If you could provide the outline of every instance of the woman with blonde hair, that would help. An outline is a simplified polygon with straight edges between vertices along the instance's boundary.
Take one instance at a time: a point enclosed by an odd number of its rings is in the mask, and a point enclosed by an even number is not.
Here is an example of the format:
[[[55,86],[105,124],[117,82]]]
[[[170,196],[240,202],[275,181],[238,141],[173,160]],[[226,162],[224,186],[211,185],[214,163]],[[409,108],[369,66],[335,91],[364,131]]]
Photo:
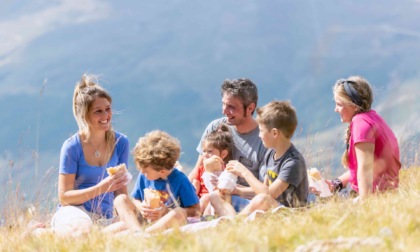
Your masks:
[[[89,229],[92,223],[99,220],[103,224],[111,224],[113,217],[113,199],[120,194],[127,194],[126,184],[128,180],[125,171],[120,171],[113,175],[107,175],[107,168],[123,164],[127,165],[129,153],[129,144],[126,136],[113,130],[111,123],[112,117],[112,99],[108,92],[99,85],[96,76],[84,74],[81,79],[76,85],[73,98],[73,113],[79,127],[79,131],[64,142],[61,148],[58,184],[58,196],[60,204],[51,222],[52,227],[59,229],[64,227],[78,229],[82,226]]]
[[[348,171],[337,178],[331,181],[333,189],[337,191],[343,189],[348,185],[347,195],[353,192],[359,195],[359,199],[365,199],[369,194],[397,188],[399,183],[399,171],[401,167],[399,148],[397,140],[393,132],[384,120],[371,107],[373,100],[373,96],[371,87],[367,80],[359,76],[352,76],[347,79],[340,79],[334,84],[333,90],[335,105],[335,112],[340,113],[341,121],[349,124],[346,135],[346,149],[343,154],[342,161],[343,165],[348,167]]]

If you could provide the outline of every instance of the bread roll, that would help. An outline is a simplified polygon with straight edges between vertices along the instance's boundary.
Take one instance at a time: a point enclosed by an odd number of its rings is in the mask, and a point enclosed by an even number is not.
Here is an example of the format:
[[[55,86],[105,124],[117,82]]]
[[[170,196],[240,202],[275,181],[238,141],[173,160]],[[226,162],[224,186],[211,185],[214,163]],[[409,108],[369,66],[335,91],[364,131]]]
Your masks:
[[[322,177],[318,169],[316,168],[312,168],[309,170],[309,174],[314,180],[318,181],[316,180],[321,180],[322,178]]]
[[[206,172],[210,172],[212,173],[217,172],[221,172],[223,168],[222,166],[222,162],[223,162],[220,157],[216,156],[211,156],[203,161],[203,164]]]
[[[123,162],[122,164],[120,164],[114,167],[107,168],[107,172],[109,176],[115,175],[119,170],[127,172],[128,171],[126,166]]]
[[[153,209],[156,208],[160,207],[160,203],[161,199],[160,194],[157,190],[152,190],[154,189],[145,188],[147,189],[144,189],[145,200],[149,207]]]

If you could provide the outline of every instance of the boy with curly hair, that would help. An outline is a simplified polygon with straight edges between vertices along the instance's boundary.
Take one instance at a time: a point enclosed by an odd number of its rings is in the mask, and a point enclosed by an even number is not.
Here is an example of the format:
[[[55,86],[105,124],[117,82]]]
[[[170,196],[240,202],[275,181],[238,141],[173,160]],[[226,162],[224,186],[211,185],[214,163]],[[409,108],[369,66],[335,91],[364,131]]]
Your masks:
[[[155,130],[147,134],[139,139],[133,151],[134,161],[137,168],[140,172],[132,192],[133,201],[125,195],[115,199],[115,207],[121,221],[117,227],[118,231],[128,229],[135,231],[143,231],[142,227],[146,220],[151,223],[144,231],[148,233],[162,231],[166,229],[183,225],[187,223],[187,217],[194,217],[199,215],[200,211],[199,200],[193,186],[185,174],[175,168],[175,164],[180,155],[180,145],[178,141],[167,133],[159,130]],[[151,191],[160,197],[158,201],[157,206],[153,206],[144,192]],[[115,232],[116,225],[111,230]]]

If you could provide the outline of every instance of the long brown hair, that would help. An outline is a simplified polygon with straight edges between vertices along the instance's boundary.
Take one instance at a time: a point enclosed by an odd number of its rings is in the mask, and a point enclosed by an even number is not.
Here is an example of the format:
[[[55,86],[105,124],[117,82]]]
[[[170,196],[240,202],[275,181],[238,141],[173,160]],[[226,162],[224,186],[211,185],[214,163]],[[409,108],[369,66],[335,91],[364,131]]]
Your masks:
[[[108,92],[98,84],[98,80],[97,76],[90,74],[83,74],[81,80],[77,82],[75,88],[73,98],[73,114],[75,118],[78,125],[80,134],[86,136],[89,130],[87,118],[92,106],[93,102],[98,98],[103,98],[107,99],[112,104],[112,99]],[[105,140],[107,148],[106,156],[106,160],[109,160],[113,152],[115,145],[115,135],[112,126],[105,132]]]
[[[334,96],[338,98],[347,106],[351,105],[357,108],[357,113],[361,113],[369,111],[373,102],[373,96],[372,89],[368,81],[362,77],[358,76],[351,76],[346,79],[338,79],[333,87]],[[346,167],[348,167],[348,151],[350,138],[351,134],[350,129],[350,123],[345,133],[345,140],[346,148],[342,156],[342,164]]]
[[[222,160],[226,163],[231,160],[233,159],[233,141],[229,128],[226,124],[221,124],[216,130],[211,132],[207,135],[203,141],[204,144],[204,142],[219,150],[219,151],[228,150],[228,155]]]

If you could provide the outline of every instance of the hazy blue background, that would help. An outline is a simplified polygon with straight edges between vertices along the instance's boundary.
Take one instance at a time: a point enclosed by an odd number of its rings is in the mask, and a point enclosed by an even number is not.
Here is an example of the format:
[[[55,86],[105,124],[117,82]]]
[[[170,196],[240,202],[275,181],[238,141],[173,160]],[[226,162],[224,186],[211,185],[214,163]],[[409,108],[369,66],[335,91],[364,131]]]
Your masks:
[[[50,1],[1,0],[0,5],[0,109],[2,124],[0,134],[0,182],[18,188],[30,197],[40,192],[54,196],[60,147],[64,140],[78,130],[72,114],[71,105],[74,86],[84,72],[102,74],[101,84],[113,95],[114,123],[115,129],[128,135],[132,147],[139,136],[154,129],[163,129],[181,140],[183,154],[180,160],[187,172],[194,165],[197,155],[195,148],[207,123],[221,115],[220,86],[224,79],[246,77],[251,79],[259,86],[260,106],[274,99],[290,99],[299,113],[299,129],[294,140],[306,157],[309,166],[316,166],[332,173],[341,168],[336,160],[343,149],[342,134],[345,128],[334,110],[331,88],[336,79],[353,75],[363,75],[375,86],[375,107],[391,125],[401,142],[404,166],[415,163],[419,137],[420,17],[420,1],[340,1],[332,0],[314,1],[185,1],[104,1],[94,0]],[[129,170],[136,173],[132,165]]]

